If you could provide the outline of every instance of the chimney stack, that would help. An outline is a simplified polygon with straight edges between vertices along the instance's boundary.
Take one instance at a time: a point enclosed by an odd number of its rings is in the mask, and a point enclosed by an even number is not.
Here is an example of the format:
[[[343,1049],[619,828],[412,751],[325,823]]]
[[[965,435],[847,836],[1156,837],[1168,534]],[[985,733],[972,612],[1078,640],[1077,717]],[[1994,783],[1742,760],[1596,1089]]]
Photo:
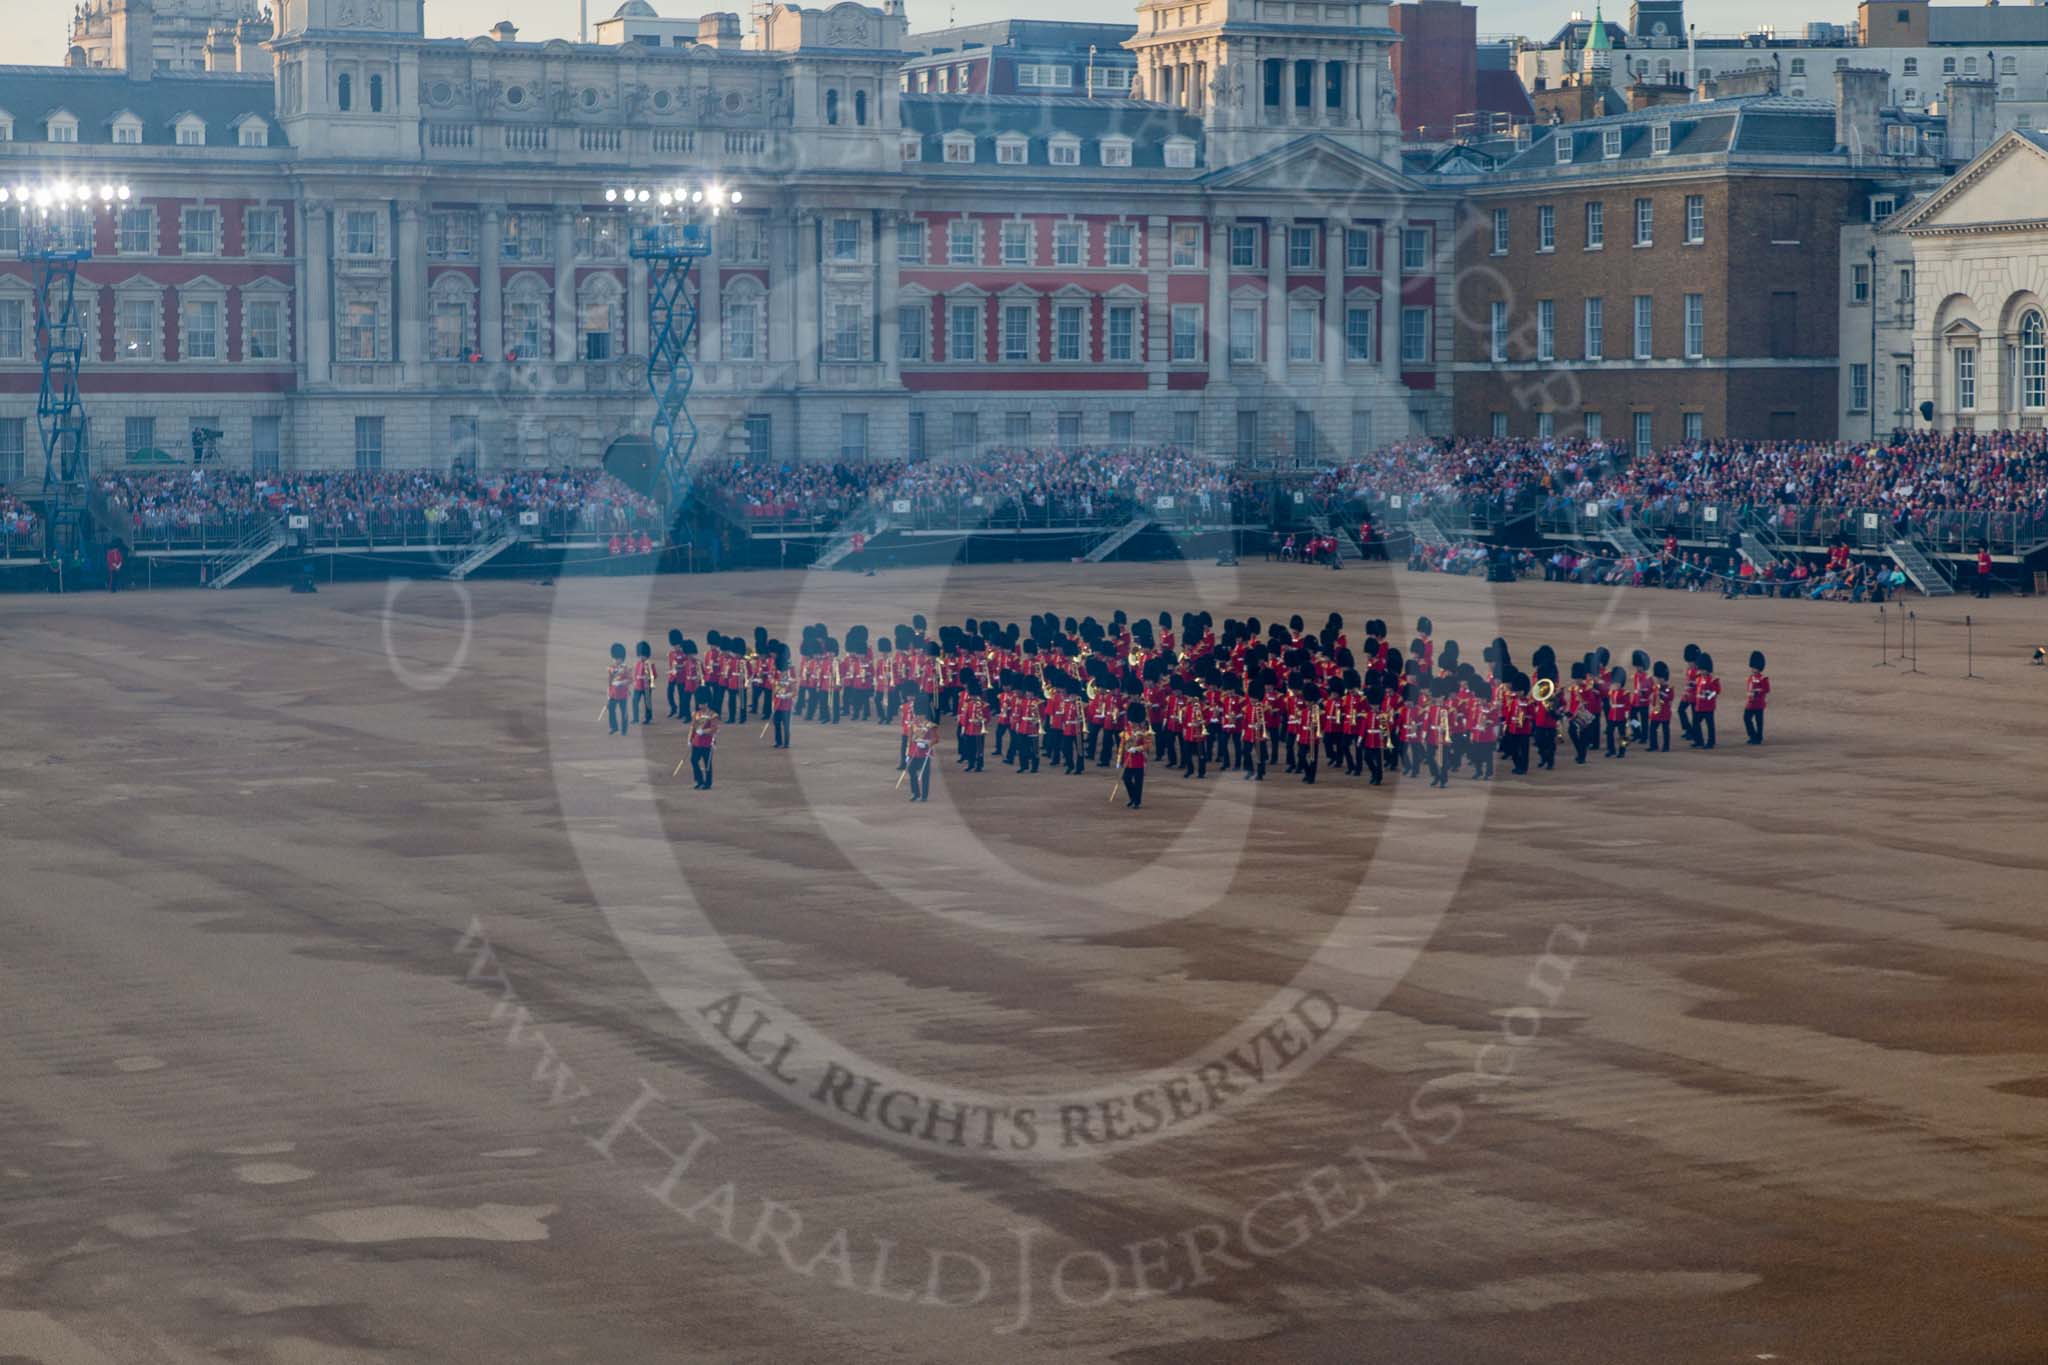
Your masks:
[[[1954,80],[1947,83],[1945,97],[1947,126],[1946,137],[1948,155],[1955,160],[1966,162],[1985,152],[1996,136],[1996,111],[1997,85],[1994,81]]]
[[[239,20],[236,29],[237,55],[237,68],[242,74],[269,76],[273,74],[273,57],[267,45],[274,36],[274,24],[268,18]]]
[[[1881,112],[1889,93],[1889,72],[1879,69],[1842,68],[1836,70],[1836,113],[1835,132],[1836,144],[1847,153],[1853,163],[1882,155],[1884,151],[1880,136]]]
[[[237,70],[238,51],[235,31],[224,25],[217,25],[209,29],[204,46],[204,69],[210,73],[230,73]]]
[[[697,43],[721,49],[731,48],[736,49],[742,45],[743,38],[739,14],[731,12],[715,12],[702,16],[698,21]]]
[[[114,56],[131,80],[150,80],[154,73],[155,57],[153,0],[111,0],[111,43]]]

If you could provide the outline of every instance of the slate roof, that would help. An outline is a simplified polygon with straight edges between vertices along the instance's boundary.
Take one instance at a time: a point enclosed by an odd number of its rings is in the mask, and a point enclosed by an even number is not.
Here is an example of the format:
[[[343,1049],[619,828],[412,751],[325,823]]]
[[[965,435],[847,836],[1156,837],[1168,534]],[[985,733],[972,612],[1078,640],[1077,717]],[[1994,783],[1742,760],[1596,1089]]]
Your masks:
[[[1536,141],[1502,168],[1508,172],[1607,166],[1634,169],[1646,160],[1703,155],[1746,155],[1831,157],[1836,153],[1834,109],[1830,102],[1782,95],[1758,95],[1679,105],[1668,105],[1536,130]],[[1652,126],[1662,122],[1672,125],[1672,141],[1669,153],[1654,153]],[[1604,154],[1604,135],[1610,129],[1620,129],[1623,137],[1620,157],[1609,160]],[[1573,138],[1572,161],[1561,165],[1556,158],[1557,137]]]
[[[903,132],[921,134],[924,141],[922,170],[967,169],[966,164],[944,162],[942,140],[946,133],[969,132],[976,136],[975,166],[997,166],[995,139],[1004,134],[1022,134],[1028,138],[1026,167],[1004,166],[1006,170],[1043,167],[1061,173],[1092,169],[1125,173],[1131,170],[1165,170],[1163,145],[1168,138],[1183,137],[1195,142],[1198,167],[1202,159],[1203,120],[1174,105],[1120,98],[974,94],[960,95],[903,94],[900,101]],[[1050,166],[1048,140],[1062,132],[1080,138],[1080,166]],[[1119,135],[1132,139],[1132,167],[1103,167],[1100,158],[1100,139]],[[1173,168],[1177,174],[1193,175],[1197,168]]]
[[[130,80],[124,72],[44,66],[0,66],[0,104],[14,120],[16,142],[40,142],[46,140],[45,116],[62,108],[78,118],[78,143],[84,145],[112,145],[112,119],[125,110],[141,118],[143,145],[175,145],[174,119],[190,112],[207,122],[209,145],[227,145],[226,131],[243,115],[262,117],[270,126],[270,147],[288,145],[275,110],[273,82],[269,77],[219,73],[202,75],[157,75],[148,80]]]

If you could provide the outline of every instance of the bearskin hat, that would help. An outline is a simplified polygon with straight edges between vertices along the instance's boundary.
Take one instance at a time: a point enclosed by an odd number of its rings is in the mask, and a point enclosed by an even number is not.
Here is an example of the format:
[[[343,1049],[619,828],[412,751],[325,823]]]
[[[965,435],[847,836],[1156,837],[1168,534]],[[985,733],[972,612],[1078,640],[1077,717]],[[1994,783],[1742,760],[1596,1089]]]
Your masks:
[[[1749,666],[1752,670],[1761,671],[1766,667],[1766,657],[1761,650],[1753,651],[1749,657]]]
[[[616,642],[610,646],[610,655],[614,660],[623,661],[627,656],[626,646],[622,643]]]

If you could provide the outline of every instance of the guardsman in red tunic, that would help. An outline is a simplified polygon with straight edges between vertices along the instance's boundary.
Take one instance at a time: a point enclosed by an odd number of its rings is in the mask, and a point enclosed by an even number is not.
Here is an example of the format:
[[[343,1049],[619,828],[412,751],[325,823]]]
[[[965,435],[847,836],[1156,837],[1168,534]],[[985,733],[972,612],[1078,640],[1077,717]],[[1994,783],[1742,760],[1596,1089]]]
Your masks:
[[[897,682],[897,660],[890,639],[881,639],[876,642],[876,652],[872,667],[872,687],[875,721],[881,725],[887,725],[892,718],[890,705]]]
[[[1630,694],[1624,669],[1617,665],[1612,668],[1607,681],[1608,685],[1604,695],[1606,756],[1625,759],[1628,745],[1628,718],[1630,706]]]
[[[1472,760],[1474,780],[1491,780],[1494,775],[1497,746],[1501,730],[1501,721],[1498,706],[1489,698],[1474,697],[1468,738],[1469,754]]]
[[[1060,695],[1061,713],[1062,748],[1066,763],[1065,772],[1069,774],[1083,774],[1086,766],[1083,739],[1084,728],[1082,699],[1071,692]]]
[[[984,771],[984,750],[989,714],[988,704],[978,686],[961,697],[956,717],[957,729],[962,751],[961,756],[966,772],[975,773]]]
[[[1012,721],[1012,750],[1018,774],[1035,773],[1039,770],[1039,744],[1043,718],[1041,698],[1020,693],[1018,705]]]
[[[1689,643],[1684,647],[1683,656],[1686,666],[1683,687],[1679,695],[1678,718],[1681,734],[1699,748],[1696,715],[1696,697],[1700,670],[1697,663],[1701,652],[1696,644]]]
[[[1660,659],[1654,664],[1647,746],[1651,751],[1662,750],[1669,753],[1671,746],[1671,726],[1675,694],[1675,689],[1669,680],[1669,666]]]
[[[711,698],[708,689],[700,694],[696,711],[692,715],[690,726],[690,761],[696,790],[711,790],[713,783],[713,755],[720,722],[719,714],[711,705]]]
[[[1744,719],[1748,745],[1761,745],[1764,740],[1764,720],[1771,683],[1765,672],[1766,659],[1762,651],[1753,651],[1749,661],[1751,670],[1747,683]]]
[[[1265,697],[1265,682],[1259,678],[1246,682],[1247,692],[1239,712],[1244,757],[1242,765],[1245,781],[1263,780],[1267,759],[1266,739],[1269,707]]]
[[[910,802],[929,801],[934,755],[938,726],[928,710],[913,720],[906,742],[906,749],[911,790]]]
[[[629,734],[631,726],[629,700],[632,682],[632,669],[623,643],[614,643],[611,647],[607,678],[608,697],[606,707],[608,733]]]
[[[1181,710],[1180,733],[1183,777],[1193,776],[1205,780],[1208,760],[1208,735],[1206,710],[1203,697],[1183,697]]]
[[[1567,700],[1557,695],[1554,690],[1550,703],[1538,703],[1532,694],[1529,704],[1532,740],[1536,755],[1536,765],[1539,770],[1554,769],[1556,756],[1560,713]],[[1502,730],[1500,696],[1498,691],[1491,700],[1496,717],[1496,736]],[[1549,663],[1542,670],[1555,690],[1556,682],[1554,663]]]
[[[682,630],[669,630],[668,635],[668,714],[688,719],[688,707],[696,695],[696,648],[682,638]]]
[[[911,730],[916,718],[916,709],[913,702],[906,700],[900,704],[898,718],[900,735],[899,744],[899,770],[907,768],[908,760],[908,743]]]
[[[658,677],[658,671],[653,660],[650,643],[643,640],[637,644],[633,664],[633,677],[631,693],[630,715],[642,724],[650,724],[652,720],[652,692]]]
[[[1127,809],[1141,809],[1146,765],[1154,743],[1154,734],[1148,722],[1148,710],[1142,701],[1132,701],[1126,711],[1126,727],[1121,734],[1115,760],[1121,771],[1121,780],[1127,795]]]
[[[1701,651],[1696,660],[1698,674],[1693,705],[1695,720],[1693,747],[1711,750],[1716,746],[1715,714],[1722,684],[1714,672],[1711,656]]]
[[[1536,703],[1529,693],[1529,680],[1526,675],[1517,673],[1514,679],[1514,687],[1503,706],[1503,729],[1509,740],[1512,771],[1519,776],[1528,772],[1532,736],[1534,732]]]
[[[1654,687],[1649,671],[1650,659],[1648,653],[1639,649],[1632,653],[1632,670],[1628,682],[1629,715],[1635,734],[1646,736],[1649,728],[1649,710]]]
[[[790,668],[788,655],[784,650],[775,661],[767,676],[771,693],[771,723],[774,739],[773,748],[789,748],[796,689],[796,676]]]

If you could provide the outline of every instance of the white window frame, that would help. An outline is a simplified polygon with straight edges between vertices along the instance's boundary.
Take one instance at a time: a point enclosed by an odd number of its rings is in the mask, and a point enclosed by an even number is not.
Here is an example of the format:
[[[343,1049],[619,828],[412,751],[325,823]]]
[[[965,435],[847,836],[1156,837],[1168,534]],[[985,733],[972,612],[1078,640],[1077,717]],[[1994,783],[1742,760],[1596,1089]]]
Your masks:
[[[948,363],[976,364],[980,358],[982,338],[981,334],[985,321],[985,311],[982,299],[950,301],[948,305],[946,339]],[[963,328],[959,325],[963,320],[971,324]]]
[[[1583,300],[1583,358],[1590,362],[1604,361],[1604,298],[1596,296]]]
[[[1059,166],[1078,166],[1080,162],[1080,139],[1070,134],[1057,134],[1048,140],[1048,164]]]
[[[1133,144],[1131,139],[1121,136],[1104,138],[1099,141],[1098,146],[1101,164],[1107,167],[1127,168],[1133,164]]]
[[[1055,364],[1079,364],[1088,362],[1090,349],[1088,334],[1089,306],[1081,301],[1056,301],[1053,310],[1052,359]]]
[[[930,334],[929,308],[922,304],[899,304],[897,308],[898,328],[898,358],[900,362],[921,364],[925,362],[927,345]]]
[[[1029,363],[1035,360],[1036,304],[1028,302],[1007,301],[1002,304],[999,320],[1003,362],[1008,363]]]
[[[1405,365],[1428,365],[1433,363],[1433,314],[1431,309],[1419,306],[1403,307],[1401,318],[1401,363]]]
[[[1647,196],[1638,196],[1634,202],[1632,245],[1637,248],[1648,248],[1654,246],[1654,198]]]
[[[1105,226],[1105,265],[1115,268],[1135,269],[1139,266],[1137,225],[1129,223],[1110,223]],[[1086,225],[1083,224],[1083,254],[1085,262]]]
[[[943,162],[951,164],[972,164],[975,160],[975,138],[969,134],[946,134],[942,141],[943,153]]]
[[[1686,195],[1684,202],[1685,215],[1684,240],[1685,245],[1703,245],[1706,239],[1706,219],[1705,198],[1703,194]]]
[[[1668,155],[1672,147],[1672,125],[1666,121],[1652,125],[1652,155]]]
[[[226,359],[226,304],[224,292],[213,290],[196,290],[190,285],[181,288],[179,299],[179,363],[218,364]],[[210,310],[211,329],[194,326],[200,310]],[[195,347],[195,338],[207,338],[204,347]]]
[[[1023,165],[1028,163],[1028,139],[1018,135],[1003,135],[996,139],[996,159],[998,164],[1013,165]]]
[[[1634,295],[1632,305],[1632,358],[1639,361],[1654,359],[1654,298],[1650,295]]]
[[[1508,306],[1505,301],[1491,301],[1489,308],[1488,347],[1490,362],[1498,364],[1508,360],[1508,341],[1509,325]]]
[[[1290,364],[1313,364],[1319,359],[1318,350],[1322,319],[1320,303],[1297,300],[1289,303],[1286,319],[1287,357]]]
[[[1497,207],[1492,210],[1492,240],[1490,254],[1497,257],[1508,255],[1510,250],[1511,230],[1511,211],[1505,207]]]
[[[1587,200],[1584,205],[1583,220],[1585,243],[1584,249],[1589,251],[1604,250],[1604,200]]]
[[[1203,227],[1198,223],[1176,223],[1170,226],[1169,268],[1180,270],[1204,268]]]
[[[1553,253],[1556,248],[1556,222],[1554,205],[1545,204],[1538,207],[1538,235],[1537,252],[1542,253]]]
[[[980,225],[977,219],[963,217],[949,220],[947,224],[947,264],[954,266],[974,266],[980,264]]]
[[[1536,360],[1546,362],[1553,361],[1555,357],[1556,323],[1555,299],[1545,298],[1537,300],[1537,339]]]
[[[1006,219],[1001,222],[999,230],[999,251],[1001,264],[1012,267],[1033,265],[1033,222],[1021,219]]]
[[[1622,153],[1623,141],[1623,131],[1618,128],[1608,128],[1603,130],[1602,150],[1604,160],[1619,159]]]
[[[1198,363],[1204,359],[1203,349],[1205,340],[1203,328],[1204,308],[1198,304],[1175,304],[1170,308],[1170,362],[1179,364]]]
[[[213,257],[220,255],[221,243],[220,210],[216,207],[203,205],[181,207],[179,241],[180,255]]]
[[[1228,321],[1229,360],[1233,364],[1251,365],[1259,363],[1263,340],[1263,321],[1260,306],[1255,303],[1238,302],[1231,304]]]
[[[1107,303],[1104,310],[1104,363],[1125,364],[1133,363],[1141,358],[1137,306],[1129,303]]]
[[[1377,343],[1377,308],[1370,303],[1349,304],[1345,310],[1345,358],[1347,363],[1369,364],[1373,362]]]
[[[1703,358],[1705,321],[1704,306],[1704,293],[1692,293],[1684,296],[1684,355],[1686,359],[1695,360]]]

